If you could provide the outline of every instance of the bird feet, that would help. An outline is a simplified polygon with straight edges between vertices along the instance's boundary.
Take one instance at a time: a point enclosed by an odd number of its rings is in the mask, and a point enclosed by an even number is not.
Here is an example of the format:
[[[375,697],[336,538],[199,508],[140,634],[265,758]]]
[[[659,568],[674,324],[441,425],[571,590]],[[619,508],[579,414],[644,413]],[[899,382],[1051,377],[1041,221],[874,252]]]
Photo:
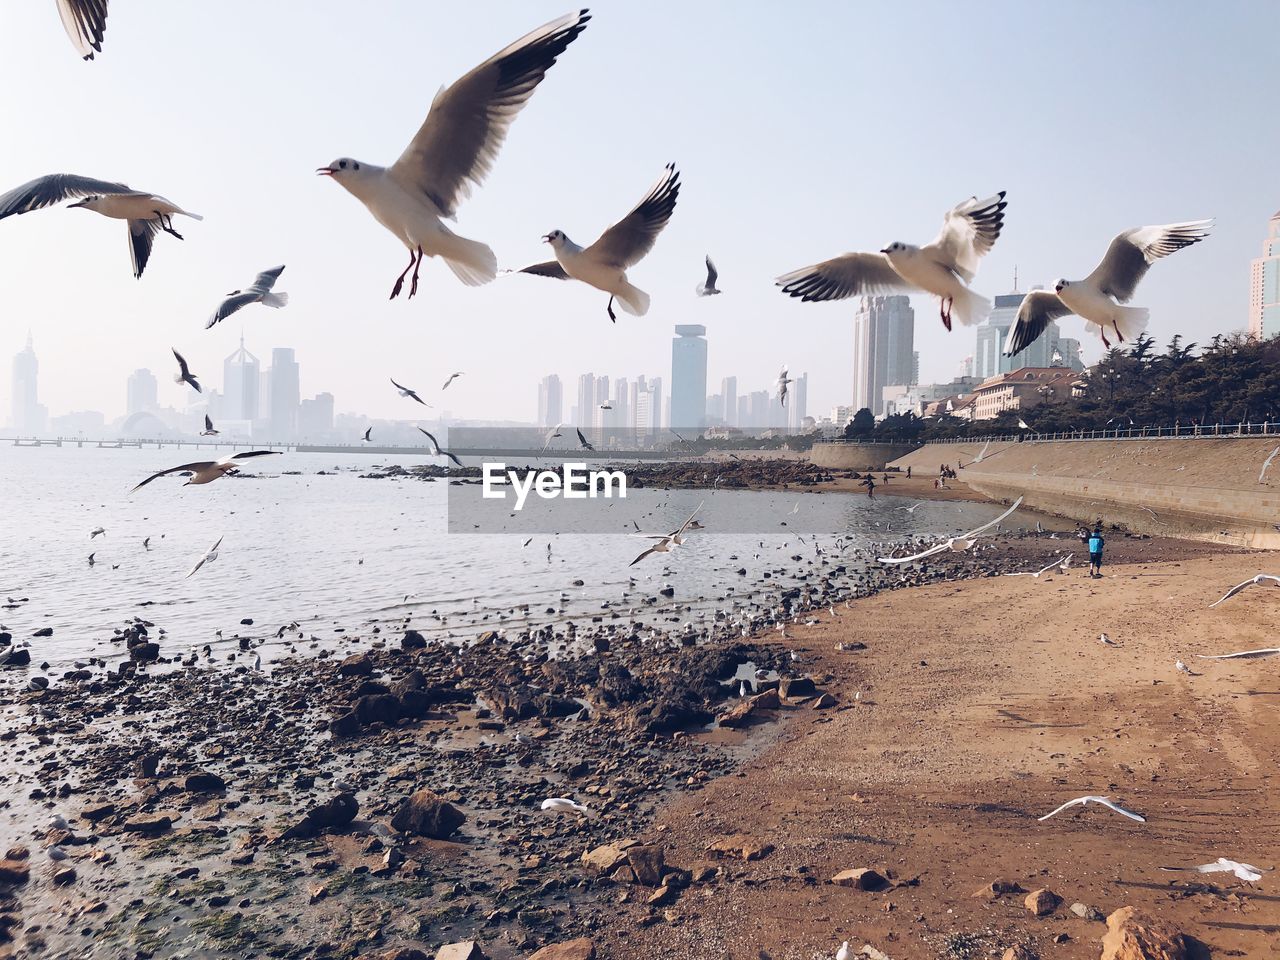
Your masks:
[[[419,246],[416,252],[416,257],[413,274],[412,274],[410,290],[408,297],[410,299],[415,296],[418,288],[419,272],[423,254],[421,247]]]
[[[389,298],[393,300],[400,295],[404,281],[409,272],[416,264],[420,250],[418,251],[411,251],[409,263],[396,280]],[[416,290],[416,273],[415,276],[415,285],[413,289]]]
[[[951,309],[953,302],[953,298],[948,297],[942,299],[940,303],[940,314],[943,325],[949,333],[952,329]]]
[[[611,321],[612,322],[616,323],[616,315],[613,310],[612,306],[615,298],[611,296],[607,306],[607,313]]]

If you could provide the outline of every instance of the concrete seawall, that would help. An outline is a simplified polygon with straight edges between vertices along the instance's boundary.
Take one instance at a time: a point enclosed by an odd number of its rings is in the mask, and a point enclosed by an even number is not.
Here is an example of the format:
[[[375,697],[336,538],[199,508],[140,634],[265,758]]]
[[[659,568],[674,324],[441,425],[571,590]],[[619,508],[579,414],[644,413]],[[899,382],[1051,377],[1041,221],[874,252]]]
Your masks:
[[[917,444],[872,443],[868,444],[820,443],[813,446],[808,459],[817,466],[827,469],[843,469],[863,471],[874,470],[883,470],[888,463],[904,457],[917,448]]]
[[[911,466],[922,475],[936,475],[940,464],[961,465],[960,480],[979,493],[998,498],[1024,496],[1027,506],[1085,522],[1100,518],[1137,532],[1221,542],[1262,549],[1280,549],[1280,454],[1260,483],[1258,477],[1268,456],[1280,445],[1280,437],[1061,441],[990,443],[983,456],[984,444],[931,444],[893,461],[892,466]]]

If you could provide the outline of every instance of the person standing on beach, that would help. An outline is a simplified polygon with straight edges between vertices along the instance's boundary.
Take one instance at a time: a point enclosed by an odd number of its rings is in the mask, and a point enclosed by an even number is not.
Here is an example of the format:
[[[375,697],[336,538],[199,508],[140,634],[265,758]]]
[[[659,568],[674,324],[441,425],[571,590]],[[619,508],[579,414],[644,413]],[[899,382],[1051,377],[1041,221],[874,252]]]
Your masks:
[[[876,485],[873,477],[869,473],[865,480],[863,481],[867,488],[869,498],[874,498],[874,490]]]
[[[1090,559],[1090,578],[1100,578],[1104,546],[1105,542],[1100,523],[1094,529],[1087,541]]]
[[[907,466],[906,477],[910,481],[912,474],[912,470],[911,466]]]

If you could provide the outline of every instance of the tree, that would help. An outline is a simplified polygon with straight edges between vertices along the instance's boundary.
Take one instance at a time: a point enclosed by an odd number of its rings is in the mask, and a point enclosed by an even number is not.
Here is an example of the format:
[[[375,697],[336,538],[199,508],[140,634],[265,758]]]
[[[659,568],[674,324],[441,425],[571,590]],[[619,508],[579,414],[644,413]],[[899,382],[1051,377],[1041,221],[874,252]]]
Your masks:
[[[876,425],[874,416],[868,408],[862,408],[856,412],[850,423],[846,426],[844,435],[846,439],[870,439],[874,433]]]

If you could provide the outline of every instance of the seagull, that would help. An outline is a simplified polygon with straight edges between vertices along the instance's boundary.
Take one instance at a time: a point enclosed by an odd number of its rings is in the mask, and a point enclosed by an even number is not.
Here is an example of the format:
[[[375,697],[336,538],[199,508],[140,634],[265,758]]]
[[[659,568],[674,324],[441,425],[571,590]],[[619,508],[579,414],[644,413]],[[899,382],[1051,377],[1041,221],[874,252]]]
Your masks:
[[[144,538],[143,543],[144,550],[149,551],[149,546],[150,536]]]
[[[1008,574],[1006,576],[1030,576],[1037,579],[1048,571],[1060,566],[1065,567],[1073,555],[1073,553],[1059,559],[1035,572],[1019,572]]]
[[[788,392],[788,384],[795,381],[787,376],[788,368],[784,365],[776,381],[777,385],[779,402],[781,406],[786,407],[786,399]]]
[[[991,441],[988,440],[982,449],[972,462],[976,464],[982,462],[990,445]]]
[[[409,297],[415,296],[422,256],[440,256],[463,284],[480,286],[496,276],[496,259],[489,246],[454,234],[442,221],[455,218],[458,205],[490,172],[512,122],[560,55],[584,29],[590,17],[586,9],[554,20],[517,40],[437,94],[423,124],[400,158],[387,168],[343,157],[316,171],[331,178],[363,203],[374,217],[406,245],[411,261],[393,285],[391,300],[400,294],[406,274],[413,268]]]
[[[447,389],[454,380],[463,375],[463,372],[459,371],[451,374],[442,386],[441,390]]]
[[[679,175],[673,164],[668,164],[663,174],[636,207],[625,217],[610,227],[590,246],[583,248],[571,241],[563,231],[556,229],[541,238],[551,245],[556,259],[522,268],[518,272],[564,280],[575,279],[610,294],[607,313],[612,322],[617,322],[612,303],[616,299],[624,311],[634,316],[644,316],[648,311],[650,299],[648,294],[632,285],[627,278],[625,270],[641,261],[649,252],[674,211],[680,188]]]
[[[1203,874],[1222,872],[1229,872],[1239,879],[1248,882],[1254,882],[1260,880],[1264,869],[1248,864],[1221,857],[1212,863],[1189,867],[1160,867],[1166,871],[1188,871]]]
[[[998,525],[1005,519],[1018,509],[1023,499],[1019,497],[1009,509],[993,520],[957,537],[952,537],[933,546],[918,554],[904,558],[878,557],[879,562],[889,564],[903,564],[915,561],[948,550],[959,552],[969,549],[975,541],[976,537],[989,529]]]
[[[209,415],[205,414],[205,429],[200,434],[200,436],[215,436],[219,435],[219,431],[215,429],[212,421]]]
[[[237,471],[241,465],[236,461],[267,455],[279,455],[281,451],[258,450],[231,454],[219,460],[211,462],[207,461],[188,463],[154,473],[135,486],[130,492],[134,492],[157,478],[174,473],[191,472],[192,476],[183,485],[199,485],[209,483],[223,476]]]
[[[991,302],[975,293],[966,285],[974,279],[981,258],[990,251],[1001,232],[1006,204],[1004,191],[982,201],[974,197],[962,202],[946,213],[940,234],[930,243],[922,247],[895,241],[877,252],[853,252],[782,275],[775,280],[784,293],[807,302],[845,299],[853,296],[900,291],[925,291],[940,298],[940,315],[945,329],[951,331],[953,310],[962,324],[971,325],[985,320],[991,309]]]
[[[1018,418],[1018,427],[1023,430],[1030,430],[1032,429],[1022,418]]]
[[[580,449],[590,450],[594,450],[594,446],[587,440],[580,429],[575,428],[580,445]]]
[[[1238,652],[1222,655],[1196,655],[1201,659],[1219,660],[1232,659],[1260,659],[1280,655],[1280,648],[1260,648],[1258,649]]]
[[[1099,642],[1104,645],[1116,645],[1115,641],[1110,639],[1106,633],[1101,633],[1099,638]]]
[[[652,537],[656,542],[633,560],[628,566],[633,566],[648,556],[655,553],[668,553],[674,548],[683,544],[683,533],[690,528],[702,504],[697,508],[694,512],[675,532],[662,536]]]
[[[208,329],[250,304],[259,302],[266,306],[274,308],[283,308],[288,302],[288,293],[273,293],[273,287],[285,268],[283,264],[259,273],[248,288],[231,291],[206,322],[205,328]]]
[[[895,509],[907,512],[913,514],[916,509],[928,501],[919,501],[911,506],[904,506],[896,507]]]
[[[1190,675],[1194,675],[1182,660],[1179,659],[1175,661],[1175,668],[1178,672],[1182,672]]]
[[[219,537],[218,541],[200,558],[185,577],[189,578],[193,575],[207,563],[213,563],[218,557],[218,549],[224,537]]]
[[[95,559],[96,551],[88,556],[88,564],[90,567],[94,566],[96,562]]]
[[[564,425],[563,423],[559,423],[552,428],[546,435],[544,443],[543,451],[545,451],[553,439],[562,437],[560,430]]]
[[[71,198],[80,198],[68,206],[88,209],[110,218],[126,220],[128,224],[134,277],[140,278],[149,258],[155,234],[161,230],[183,240],[172,225],[172,215],[180,214],[199,221],[202,217],[184,210],[166,199],[146,192],[133,190],[125,184],[98,180],[72,174],[51,174],[30,181],[0,196],[0,219],[41,209]]]
[[[80,56],[86,61],[94,59],[95,53],[100,52],[106,25],[108,0],[56,0],[59,14],[68,35]]]
[[[1038,818],[1041,822],[1045,821],[1072,806],[1077,805],[1085,806],[1091,803],[1097,803],[1113,811],[1138,822],[1146,822],[1146,818],[1139,814],[1121,807],[1111,801],[1107,796],[1083,796],[1068,801],[1043,817]]]
[[[1280,452],[1280,446],[1277,446],[1271,453],[1263,464],[1258,481],[1259,483],[1263,483],[1267,471],[1273,461]]]
[[[611,404],[607,401],[599,405],[599,409],[604,410],[612,410],[613,408]]]
[[[94,528],[91,532],[91,540],[95,538],[99,535],[105,535],[106,531],[104,527],[100,526]]]
[[[423,428],[419,427],[417,429],[429,439],[434,449],[435,456],[445,456],[459,467],[462,467],[461,461],[452,453],[441,449],[435,437],[429,432]]]
[[[191,372],[187,362],[184,357],[173,348],[170,348],[179,365],[179,372],[174,377],[174,382],[180,384],[184,382],[193,388],[197,393],[202,393],[202,388],[198,381],[197,377]]]
[[[1006,339],[1003,351],[1007,357],[1019,352],[1038,339],[1051,321],[1073,314],[1085,319],[1088,330],[1095,328],[1105,347],[1110,348],[1109,328],[1121,343],[1134,339],[1146,329],[1149,316],[1148,309],[1120,306],[1132,299],[1138,284],[1155,261],[1206,238],[1213,223],[1212,219],[1188,222],[1138,227],[1125,231],[1113,239],[1103,259],[1090,275],[1079,281],[1056,280],[1053,291],[1033,291],[1024,298]]]
[[[708,254],[705,259],[707,274],[706,280],[696,288],[696,292],[699,297],[711,296],[720,294],[722,291],[715,286],[718,278],[718,272],[714,264]]]
[[[414,390],[403,386],[396,382],[393,378],[389,378],[391,382],[402,398],[409,398],[425,406],[432,406],[426,403],[420,397]]]
[[[558,798],[546,798],[541,805],[541,810],[562,813],[575,812],[587,817],[592,814],[589,808],[568,798]]]
[[[1280,576],[1259,573],[1252,578],[1234,586],[1223,596],[1220,599],[1209,605],[1211,608],[1215,607],[1239,593],[1250,586],[1263,584],[1269,582],[1280,587]]]
[[[852,960],[854,955],[847,940],[842,942],[841,946],[837,951],[835,955],[835,960]]]
[[[361,441],[363,443],[367,443],[371,442],[371,432],[372,428],[370,427],[366,429]]]

